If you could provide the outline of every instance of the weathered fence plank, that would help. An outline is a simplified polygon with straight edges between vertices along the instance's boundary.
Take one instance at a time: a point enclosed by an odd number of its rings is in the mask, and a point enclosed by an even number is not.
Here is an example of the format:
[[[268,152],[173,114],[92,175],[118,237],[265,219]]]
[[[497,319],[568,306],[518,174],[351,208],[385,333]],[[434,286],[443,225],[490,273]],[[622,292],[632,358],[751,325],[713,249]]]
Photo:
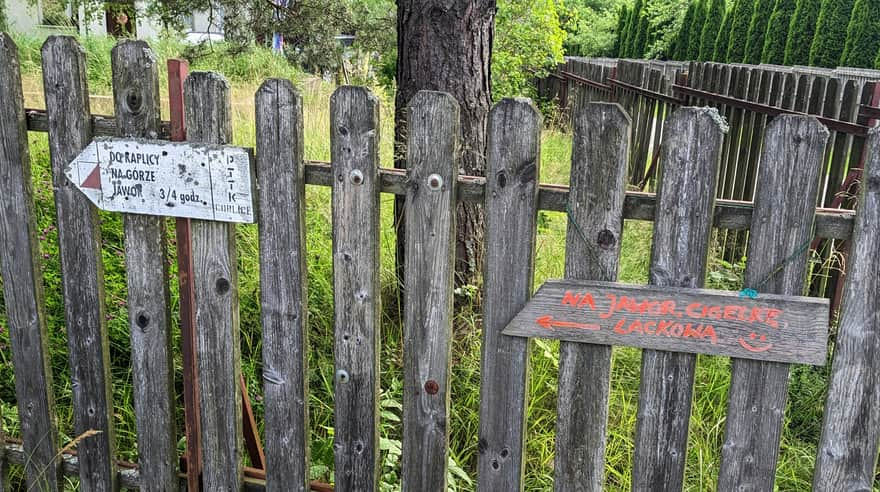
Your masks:
[[[870,132],[867,143],[867,159],[863,172],[863,184],[847,271],[843,308],[839,323],[830,383],[826,402],[822,435],[818,450],[813,489],[817,491],[872,490],[880,435],[880,382],[878,378],[880,362],[880,299],[875,295],[864,295],[880,291],[880,278],[877,274],[876,260],[880,254],[880,233],[877,229],[880,218],[880,130],[875,129]]]
[[[3,212],[0,217],[0,262],[14,367],[17,374],[28,374],[15,378],[18,415],[25,449],[30,458],[26,465],[27,489],[56,491],[61,478],[59,461],[55,459],[58,449],[58,435],[55,421],[52,385],[52,374],[48,359],[48,337],[44,306],[43,288],[32,196],[31,167],[25,124],[19,60],[16,45],[6,33],[0,33],[0,101],[4,101],[4,110],[0,112],[0,208]]]
[[[529,100],[504,99],[490,111],[488,127],[487,174],[486,215],[486,266],[484,274],[483,336],[481,361],[480,408],[480,427],[478,445],[478,484],[481,491],[522,490],[529,345],[528,340],[502,336],[501,331],[531,296],[533,279],[537,216],[538,177],[540,164],[540,137],[542,117]]]
[[[673,113],[666,127],[656,221],[654,227],[649,284],[661,286],[698,288],[703,284],[708,252],[712,211],[725,125],[715,109],[685,107]],[[646,350],[642,354],[641,375],[633,473],[633,490],[682,490],[696,355]]]
[[[368,89],[344,85],[336,90],[331,99],[331,168],[335,176],[332,205],[334,277],[335,395],[335,428],[334,438],[336,486],[342,490],[373,490],[378,487],[379,447],[378,421],[379,373],[379,348],[381,305],[380,266],[380,188],[378,176],[379,101]],[[415,228],[409,220],[407,231]],[[413,273],[423,274],[421,267]]]
[[[448,449],[450,340],[452,327],[452,305],[456,187],[459,154],[460,122],[458,103],[448,94],[421,90],[412,100],[408,114],[409,129],[407,155],[409,182],[405,214],[407,218],[404,323],[404,387],[402,475],[403,490],[413,492],[446,490]]]
[[[305,196],[303,157],[304,140],[302,97],[289,80],[271,79],[262,84],[255,97],[256,121],[256,165],[259,184],[257,213],[259,218],[261,315],[263,339],[263,365],[265,429],[266,486],[269,491],[295,490],[300,491],[308,490],[309,468],[308,381],[308,338],[307,281],[304,214]]]
[[[174,411],[173,379],[174,375],[169,303],[165,225],[164,217],[124,214],[124,220],[129,320],[132,355],[132,376],[138,443],[138,460],[145,490],[173,491],[178,490],[176,421]],[[157,59],[144,41],[123,40],[112,49],[112,62],[115,114],[119,136],[147,138],[156,138],[160,120],[160,98]]]
[[[623,221],[622,214],[630,150],[631,122],[624,110],[617,104],[591,104],[575,117],[571,173],[571,186],[566,246],[565,277],[613,281],[617,276]],[[559,491],[601,491],[604,479],[604,459],[611,359],[611,346],[562,342],[560,348],[554,488]]]
[[[200,424],[202,441],[203,485],[205,490],[239,490],[242,482],[242,402],[240,383],[240,360],[237,267],[234,224],[196,220],[192,220],[191,225],[195,299],[197,356],[199,373]],[[232,139],[230,92],[229,85],[221,75],[208,72],[193,72],[185,81],[185,108],[187,139],[194,142],[228,144]]]
[[[756,201],[749,241],[749,259],[746,267],[744,285],[759,292],[789,295],[801,295],[805,280],[805,265],[809,243],[813,237],[813,211],[817,196],[819,170],[822,165],[828,130],[813,117],[781,115],[768,126],[765,136],[756,191]],[[725,434],[718,486],[719,490],[773,490],[788,384],[789,366],[785,364],[739,359],[733,359]]]
[[[41,48],[45,96],[49,122],[49,145],[56,205],[61,266],[74,410],[74,432],[79,436],[96,433],[82,439],[77,445],[81,491],[114,491],[117,487],[114,446],[113,411],[110,388],[108,332],[105,317],[100,229],[97,211],[83,194],[66,179],[65,168],[91,140],[88,92],[84,50],[72,36],[50,36]]]

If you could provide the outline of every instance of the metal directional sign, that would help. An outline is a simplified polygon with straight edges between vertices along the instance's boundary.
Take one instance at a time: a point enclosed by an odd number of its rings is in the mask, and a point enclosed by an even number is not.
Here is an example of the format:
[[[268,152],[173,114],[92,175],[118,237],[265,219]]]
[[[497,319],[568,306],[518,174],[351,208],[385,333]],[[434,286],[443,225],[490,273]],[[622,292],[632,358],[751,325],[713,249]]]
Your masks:
[[[771,361],[823,365],[826,359],[829,315],[829,301],[823,298],[759,294],[757,298],[741,297],[738,292],[649,286],[578,280],[552,280],[546,282],[501,333],[507,335],[557,339],[576,342],[627,346],[692,353],[710,354]]]
[[[217,221],[254,223],[254,192],[255,182],[251,155],[246,149],[228,146],[114,138],[97,138],[66,168],[66,177],[99,208],[103,210],[128,213],[182,217]]]

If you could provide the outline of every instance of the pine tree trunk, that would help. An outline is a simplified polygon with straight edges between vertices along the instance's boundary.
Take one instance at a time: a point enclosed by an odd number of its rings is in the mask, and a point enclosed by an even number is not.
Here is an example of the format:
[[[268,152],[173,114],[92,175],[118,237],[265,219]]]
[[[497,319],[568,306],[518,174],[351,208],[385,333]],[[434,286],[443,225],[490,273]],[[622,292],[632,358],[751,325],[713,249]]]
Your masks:
[[[405,168],[406,109],[413,96],[420,90],[434,90],[448,92],[459,101],[461,112],[462,144],[459,174],[483,176],[485,170],[486,126],[490,104],[490,61],[494,32],[495,0],[397,0],[398,35],[397,92],[395,104],[395,167]],[[482,266],[484,218],[482,203],[459,204],[457,214],[456,285],[477,284]],[[403,241],[405,224],[401,218],[403,210],[403,197],[398,197],[395,204],[395,219],[398,240],[397,245],[398,278],[403,280]]]

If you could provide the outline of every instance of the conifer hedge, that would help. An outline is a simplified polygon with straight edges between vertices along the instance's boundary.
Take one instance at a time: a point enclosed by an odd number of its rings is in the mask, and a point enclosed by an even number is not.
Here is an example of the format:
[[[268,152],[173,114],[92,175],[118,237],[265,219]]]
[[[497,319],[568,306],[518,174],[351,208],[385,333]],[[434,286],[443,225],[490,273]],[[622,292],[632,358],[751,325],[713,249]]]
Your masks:
[[[733,13],[732,9],[725,13],[721,27],[717,33],[713,51],[712,60],[721,63],[726,62],[727,49],[729,42],[730,27],[732,22]]]
[[[675,48],[670,54],[673,59],[678,60],[687,60],[689,51],[691,30],[693,23],[695,12],[697,6],[696,2],[691,1],[689,4],[675,41]]]
[[[846,41],[847,29],[854,5],[854,0],[823,0],[821,6],[816,27],[816,31],[811,46],[809,60],[809,65],[832,68],[836,67],[841,60]]]
[[[750,25],[753,9],[753,0],[736,0],[733,7],[728,45],[725,60],[728,63],[740,63],[744,58],[749,26]]]
[[[689,60],[698,60],[700,55],[702,29],[706,21],[707,10],[708,6],[704,0],[698,0],[695,8],[693,20],[690,26],[689,43],[688,51],[684,59]]]
[[[726,7],[725,0],[710,0],[710,4],[702,30],[700,38],[700,46],[699,55],[697,59],[701,61],[707,61],[714,60],[714,52],[715,42],[724,19]]]
[[[847,32],[846,44],[840,62],[841,66],[865,68],[870,68],[874,66],[880,47],[880,0],[856,0],[853,9]]]
[[[750,24],[743,62],[750,64],[759,64],[761,61],[765,37],[767,30],[768,22],[774,8],[774,0],[755,0],[754,7]]]
[[[820,7],[820,0],[798,0],[797,6],[792,19],[786,43],[784,62],[785,65],[805,65],[809,63],[809,55],[815,31],[816,24]]]
[[[780,65],[784,63],[786,42],[790,28],[792,18],[796,9],[796,0],[776,0],[773,12],[770,17],[765,38],[761,61],[767,63]]]

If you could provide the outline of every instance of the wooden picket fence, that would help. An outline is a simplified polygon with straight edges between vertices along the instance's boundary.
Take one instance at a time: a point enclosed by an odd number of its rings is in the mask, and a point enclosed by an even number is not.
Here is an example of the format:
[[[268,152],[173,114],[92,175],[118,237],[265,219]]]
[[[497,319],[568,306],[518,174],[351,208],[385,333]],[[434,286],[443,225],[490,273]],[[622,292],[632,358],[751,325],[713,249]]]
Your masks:
[[[339,490],[376,490],[379,477],[379,193],[406,196],[406,268],[404,310],[403,490],[445,491],[450,414],[449,379],[452,318],[455,205],[461,201],[482,202],[487,212],[478,469],[478,490],[503,491],[522,489],[529,340],[500,334],[533,293],[537,210],[568,211],[565,277],[615,281],[624,217],[655,221],[649,283],[660,286],[702,287],[712,228],[751,232],[745,285],[764,293],[799,295],[804,289],[807,252],[797,247],[815,237],[851,240],[852,246],[813,490],[871,490],[880,433],[880,387],[876,383],[880,337],[877,258],[880,253],[880,131],[868,132],[862,196],[858,212],[816,210],[830,132],[814,117],[795,115],[774,116],[763,131],[754,204],[714,199],[728,126],[714,108],[680,107],[666,111],[657,194],[626,192],[636,123],[619,104],[583,103],[573,115],[572,186],[539,185],[541,116],[526,99],[505,99],[490,110],[486,179],[458,176],[459,106],[450,95],[421,91],[410,103],[406,172],[379,168],[379,101],[365,88],[340,87],[331,98],[331,164],[303,162],[302,98],[290,81],[267,80],[256,93],[256,154],[265,421],[265,471],[259,479],[243,474],[238,310],[234,224],[193,220],[191,226],[198,362],[203,490],[308,490],[309,459],[304,185],[331,186],[335,307],[335,487]],[[46,112],[25,114],[16,46],[4,33],[0,39],[0,262],[15,371],[22,445],[8,440],[0,449],[0,471],[7,462],[25,466],[28,487],[57,491],[62,475],[78,476],[82,490],[178,490],[188,487],[178,468],[168,287],[162,217],[124,216],[135,406],[138,434],[138,467],[118,466],[115,455],[99,231],[96,210],[65,178],[63,168],[99,133],[158,139],[172,130],[159,119],[158,67],[145,42],[124,40],[113,50],[114,118],[90,116],[84,52],[72,37],[50,37],[42,49]],[[718,484],[719,490],[773,490],[790,368],[789,364],[734,358]],[[612,347],[563,342],[560,349],[555,490],[602,490]],[[696,354],[647,350],[643,352],[633,476],[633,490],[682,490]],[[54,179],[73,396],[74,431],[83,435],[75,456],[59,448],[30,176],[27,130],[48,130]],[[222,144],[231,141],[229,86],[219,74],[196,72],[184,81],[185,121],[189,141]]]

